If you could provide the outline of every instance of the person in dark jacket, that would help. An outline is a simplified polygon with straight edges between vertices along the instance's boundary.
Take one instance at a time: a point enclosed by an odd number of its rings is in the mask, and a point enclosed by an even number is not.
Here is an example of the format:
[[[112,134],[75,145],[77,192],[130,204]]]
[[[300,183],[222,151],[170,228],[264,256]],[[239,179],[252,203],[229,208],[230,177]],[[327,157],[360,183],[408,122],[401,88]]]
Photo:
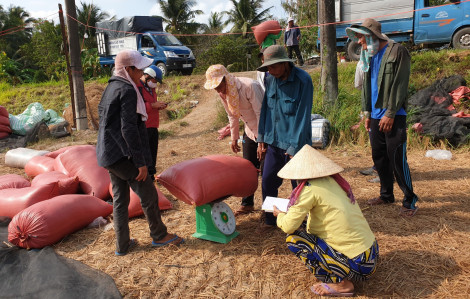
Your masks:
[[[400,214],[413,217],[418,209],[416,205],[418,198],[414,192],[406,152],[407,131],[406,120],[406,111],[411,60],[410,55],[405,47],[389,39],[381,33],[381,23],[368,17],[360,26],[354,25],[346,29],[348,36],[362,45],[361,57],[362,69],[365,75],[362,90],[362,109],[365,116],[365,127],[370,133],[370,139],[372,150],[372,157],[380,179],[380,196],[369,200],[368,205],[374,205],[389,204],[395,201],[393,190],[394,176],[404,195]]]
[[[116,236],[116,249],[115,254],[119,256],[127,254],[131,248],[137,244],[136,240],[130,238],[128,219],[128,207],[130,200],[130,187],[140,198],[143,211],[148,222],[153,246],[157,247],[171,244],[178,245],[184,240],[173,234],[169,234],[166,227],[162,221],[158,204],[158,196],[157,191],[148,173],[148,168],[152,162],[145,123],[147,116],[144,102],[136,85],[143,74],[143,69],[152,63],[151,59],[144,57],[137,51],[125,50],[117,55],[115,61],[115,73],[110,79],[101,99],[98,109],[100,119],[97,146],[97,155],[98,165],[108,170],[112,185],[113,197],[113,210],[114,228]]]

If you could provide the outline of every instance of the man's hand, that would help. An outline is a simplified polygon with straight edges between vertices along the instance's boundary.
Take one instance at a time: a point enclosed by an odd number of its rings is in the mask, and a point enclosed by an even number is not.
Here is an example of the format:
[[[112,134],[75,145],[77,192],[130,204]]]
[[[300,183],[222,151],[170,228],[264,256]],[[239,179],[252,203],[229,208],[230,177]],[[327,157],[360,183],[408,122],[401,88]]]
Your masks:
[[[392,129],[394,121],[394,118],[390,118],[385,116],[383,116],[379,123],[379,130],[385,133],[390,132]]]
[[[263,160],[266,154],[267,147],[265,143],[258,143],[257,154],[257,158],[259,161]]]
[[[145,181],[147,177],[148,173],[147,166],[143,166],[138,168],[139,172],[137,177],[136,178],[137,181]]]
[[[232,140],[231,143],[231,148],[234,153],[237,153],[241,151],[241,149],[239,145],[238,144],[238,139],[234,139],[236,140]]]
[[[370,131],[370,120],[371,122],[370,118],[365,118],[365,123],[364,121],[365,129],[368,131]]]

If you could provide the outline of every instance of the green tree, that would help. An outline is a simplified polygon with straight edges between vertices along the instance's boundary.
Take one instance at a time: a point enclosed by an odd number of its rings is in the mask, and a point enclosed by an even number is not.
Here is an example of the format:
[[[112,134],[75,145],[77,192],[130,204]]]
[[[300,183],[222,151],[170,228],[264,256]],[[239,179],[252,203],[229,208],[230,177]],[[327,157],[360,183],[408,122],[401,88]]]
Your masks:
[[[160,5],[161,10],[163,14],[163,21],[168,24],[165,29],[169,32],[176,34],[185,33],[195,33],[201,26],[201,24],[194,22],[194,18],[199,15],[204,13],[200,10],[193,10],[192,7],[196,5],[196,1],[190,0],[157,0]]]
[[[48,79],[66,79],[66,66],[65,57],[62,52],[63,49],[60,25],[55,25],[53,21],[46,21],[48,20],[36,23],[34,31],[31,38],[31,42],[25,45],[21,48],[21,52],[25,55],[27,59],[33,63],[42,71],[43,71]]]
[[[223,30],[225,26],[223,20],[222,22],[223,13],[213,12],[211,12],[210,17],[208,21],[208,25],[204,25],[203,28],[203,32],[206,33],[221,33]]]
[[[28,43],[31,37],[32,29],[29,25],[35,20],[30,17],[29,13],[25,11],[22,7],[11,5],[6,11],[0,5],[0,48],[11,58],[16,59],[20,57],[18,51],[22,45]]]
[[[227,20],[224,25],[233,24],[231,32],[241,32],[244,37],[248,31],[251,30],[251,27],[259,24],[273,17],[268,13],[272,6],[261,11],[264,0],[231,0],[234,7],[230,10],[224,13],[228,16]]]
[[[84,39],[84,45],[82,45],[82,49],[84,47],[88,49],[95,48],[97,47],[96,36],[96,23],[104,20],[110,17],[107,12],[103,12],[97,5],[93,4],[86,4],[85,2],[81,2],[81,8],[76,6],[77,17],[78,21],[89,26],[84,26],[79,23],[79,36]]]

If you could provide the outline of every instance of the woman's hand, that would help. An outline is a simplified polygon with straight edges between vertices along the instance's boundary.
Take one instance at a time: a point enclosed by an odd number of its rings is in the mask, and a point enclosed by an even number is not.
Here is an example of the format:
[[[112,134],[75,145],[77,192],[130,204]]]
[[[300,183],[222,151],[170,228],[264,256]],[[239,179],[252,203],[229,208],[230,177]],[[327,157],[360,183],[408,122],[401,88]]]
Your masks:
[[[273,206],[273,214],[276,218],[279,214],[280,213],[282,213],[282,211],[281,211],[275,206]]]
[[[167,108],[167,103],[161,102],[155,102],[151,104],[152,108],[160,110]]]

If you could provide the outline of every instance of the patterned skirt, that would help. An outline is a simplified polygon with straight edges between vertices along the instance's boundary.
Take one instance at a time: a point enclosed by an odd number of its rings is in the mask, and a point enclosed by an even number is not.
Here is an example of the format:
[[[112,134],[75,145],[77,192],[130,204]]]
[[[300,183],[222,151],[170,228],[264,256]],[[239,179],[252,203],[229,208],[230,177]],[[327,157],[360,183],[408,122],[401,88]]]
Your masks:
[[[351,259],[331,247],[322,239],[303,231],[295,231],[294,233],[287,236],[286,242],[288,247],[307,267],[315,276],[318,279],[326,283],[337,283],[345,279],[352,281],[366,280],[371,275],[375,272],[379,253],[379,248],[376,240],[373,245],[367,250],[361,254]]]

